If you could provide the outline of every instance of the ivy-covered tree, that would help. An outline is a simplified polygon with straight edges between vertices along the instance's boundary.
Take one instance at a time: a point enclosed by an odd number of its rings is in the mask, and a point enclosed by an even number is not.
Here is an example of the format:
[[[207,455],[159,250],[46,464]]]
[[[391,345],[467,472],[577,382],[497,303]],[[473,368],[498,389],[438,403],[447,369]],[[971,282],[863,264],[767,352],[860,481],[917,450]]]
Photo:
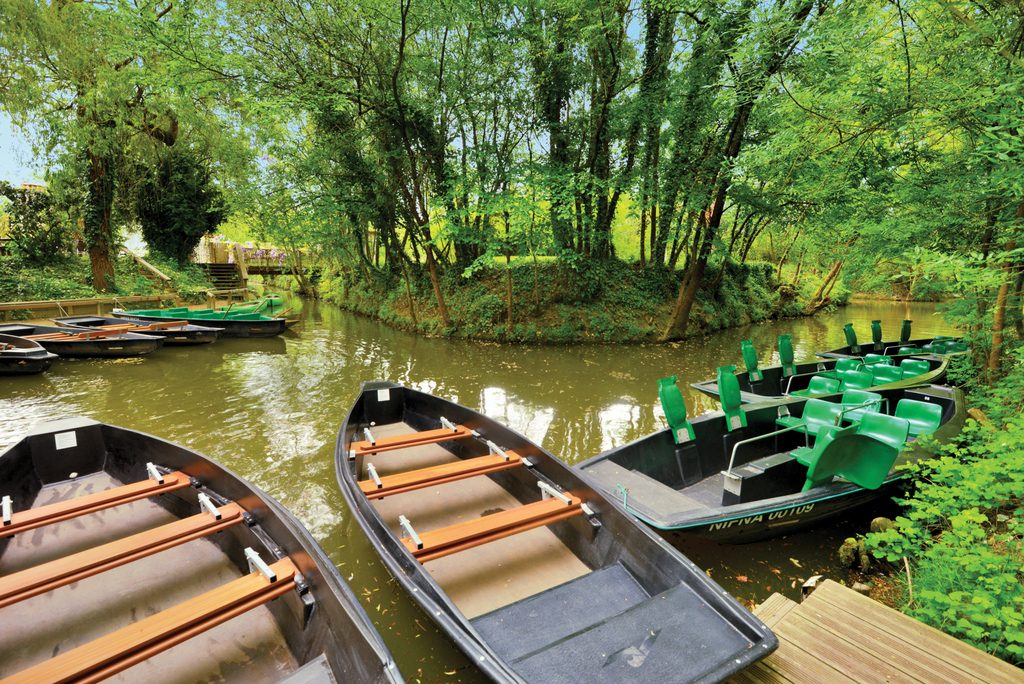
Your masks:
[[[183,145],[178,145],[168,150],[152,168],[139,168],[141,177],[136,188],[136,215],[141,226],[143,237],[152,249],[183,264],[188,260],[203,236],[214,231],[226,217],[223,193],[214,182],[208,161],[203,159],[193,150]]]
[[[58,262],[70,254],[72,243],[70,231],[51,194],[40,188],[17,188],[0,180],[0,196],[9,200],[4,210],[9,220],[9,236],[12,241],[15,253],[28,262],[41,265]]]

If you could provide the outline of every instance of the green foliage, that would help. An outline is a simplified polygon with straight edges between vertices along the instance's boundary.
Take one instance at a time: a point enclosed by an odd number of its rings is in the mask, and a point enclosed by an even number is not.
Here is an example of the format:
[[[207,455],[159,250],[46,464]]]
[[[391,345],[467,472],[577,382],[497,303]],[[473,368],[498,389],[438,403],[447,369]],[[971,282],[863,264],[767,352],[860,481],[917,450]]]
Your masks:
[[[902,502],[904,511],[891,529],[867,535],[867,544],[875,555],[894,563],[909,558],[913,577],[913,601],[903,608],[907,613],[1013,663],[1024,664],[1024,468],[1024,362],[1019,354],[1011,374],[990,388],[975,392],[975,403],[985,409],[994,422],[982,425],[970,419],[956,443],[928,445],[934,456],[908,469],[908,474],[917,484],[914,492]],[[910,599],[909,584],[904,598]]]
[[[172,147],[153,168],[139,168],[142,178],[136,189],[135,209],[145,240],[153,250],[173,259],[180,265],[186,263],[204,235],[212,233],[225,218],[222,193],[213,182],[208,162],[200,159],[195,151],[182,144]]]
[[[6,197],[9,201],[5,209],[9,220],[9,237],[13,241],[14,251],[26,261],[39,265],[54,264],[68,257],[72,244],[72,236],[51,195],[44,190],[15,188],[0,180],[0,198]]]

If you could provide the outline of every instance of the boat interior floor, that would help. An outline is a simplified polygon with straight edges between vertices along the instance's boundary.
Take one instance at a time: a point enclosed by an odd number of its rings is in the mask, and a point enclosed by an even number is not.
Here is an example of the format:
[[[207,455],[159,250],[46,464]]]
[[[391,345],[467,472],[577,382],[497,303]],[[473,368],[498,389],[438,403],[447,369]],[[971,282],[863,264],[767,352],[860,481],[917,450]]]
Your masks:
[[[465,616],[472,618],[487,613],[586,574],[591,571],[548,527],[540,527],[427,562],[423,565]],[[398,520],[402,514],[410,520],[419,533],[476,519],[488,514],[524,505],[488,476],[478,476],[405,493],[392,495],[373,502],[378,512],[397,536],[403,536]],[[370,459],[380,476],[458,461],[458,457],[437,444],[427,444],[379,454]],[[373,434],[380,439],[415,432],[414,428],[403,422],[373,426]],[[365,479],[369,474],[362,472],[358,476]]]
[[[724,482],[724,476],[719,471],[680,489],[674,488],[638,470],[630,469],[616,463],[609,459],[604,459],[587,468],[587,473],[612,486],[620,484],[627,489],[627,499],[632,498],[636,501],[643,501],[645,506],[654,510],[679,512],[717,509],[721,507]]]
[[[0,608],[0,677],[8,676],[237,579],[243,575],[214,542],[200,538]],[[280,681],[299,667],[268,607],[259,606],[121,672],[109,680],[120,682]],[[147,498],[15,534],[0,557],[0,575],[5,575],[176,521],[177,517]],[[42,487],[33,508],[124,485],[102,472]]]

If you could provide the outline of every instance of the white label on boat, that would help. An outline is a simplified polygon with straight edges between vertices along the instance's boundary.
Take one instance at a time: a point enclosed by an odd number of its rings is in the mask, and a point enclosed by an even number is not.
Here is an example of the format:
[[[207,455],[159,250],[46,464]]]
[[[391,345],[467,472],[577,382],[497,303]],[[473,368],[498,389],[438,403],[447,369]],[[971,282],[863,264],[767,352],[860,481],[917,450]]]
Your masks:
[[[73,431],[55,434],[55,449],[58,450],[77,447],[77,442],[76,433]]]
[[[390,389],[377,389],[377,402],[386,402],[390,400]]]

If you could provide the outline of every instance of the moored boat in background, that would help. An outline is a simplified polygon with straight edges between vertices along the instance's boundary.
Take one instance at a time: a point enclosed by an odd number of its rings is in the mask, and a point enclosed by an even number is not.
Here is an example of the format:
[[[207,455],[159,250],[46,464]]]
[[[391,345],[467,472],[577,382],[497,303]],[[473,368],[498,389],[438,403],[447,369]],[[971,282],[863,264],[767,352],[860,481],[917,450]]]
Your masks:
[[[157,321],[134,320],[125,318],[86,315],[51,319],[59,325],[110,331],[132,332],[162,337],[166,346],[179,346],[205,344],[215,342],[221,334],[221,329],[208,326],[200,326],[177,320]]]
[[[163,338],[123,331],[86,330],[68,326],[49,326],[30,323],[0,324],[0,334],[11,335],[38,342],[42,346],[48,351],[62,357],[77,358],[112,358],[135,357],[151,353],[161,347],[164,342]]]
[[[364,532],[394,577],[471,661],[493,680],[505,682],[650,681],[665,682],[720,681],[774,650],[775,636],[691,562],[637,522],[587,480],[525,437],[469,408],[394,383],[366,382],[340,430],[335,453],[339,485]]]
[[[794,364],[792,343],[789,335],[780,335],[779,340],[780,365],[761,368],[758,364],[757,354],[749,340],[742,341],[741,346],[745,369],[733,371],[740,389],[740,399],[744,404],[794,396],[821,396],[849,389],[876,391],[882,389],[897,389],[919,385],[940,384],[945,380],[949,357],[932,355],[899,358],[870,352],[862,357],[834,358]],[[719,398],[718,377],[691,384],[694,389],[714,398]]]
[[[151,436],[79,417],[42,424],[0,456],[3,525],[0,529],[0,623],[9,627],[0,643],[0,675],[6,682],[97,681],[125,671],[129,681],[320,682],[398,682],[402,680],[387,650],[358,601],[306,529],[276,501],[246,481],[198,453]]]
[[[211,309],[190,309],[186,307],[176,307],[178,308],[123,311],[116,310],[112,313],[116,318],[149,321],[161,321],[172,320],[185,321],[191,324],[221,329],[222,337],[272,337],[280,334],[285,330],[287,322],[285,318],[274,318],[255,313],[235,313],[228,311],[219,311]]]
[[[924,457],[916,438],[927,433],[939,440],[949,440],[961,431],[966,412],[962,393],[958,389],[936,385],[874,391],[850,390],[826,396],[742,404],[738,383],[731,367],[722,367],[718,375],[723,411],[689,420],[675,377],[659,380],[659,393],[669,427],[584,461],[576,466],[641,520],[659,530],[689,532],[725,542],[754,541],[814,525],[847,510],[893,496],[907,483],[897,467]]]
[[[40,373],[48,369],[57,355],[49,352],[36,341],[10,335],[0,334],[0,375],[23,375]]]
[[[871,324],[872,334],[872,342],[861,345],[851,322],[844,325],[844,334],[847,344],[841,347],[816,353],[824,358],[862,358],[869,354],[879,354],[891,357],[930,356],[938,357],[966,352],[968,348],[967,344],[960,339],[948,336],[937,336],[933,338],[911,339],[911,331],[912,321],[905,319],[902,324],[900,338],[896,340],[884,341],[882,337],[881,320],[873,320]]]

